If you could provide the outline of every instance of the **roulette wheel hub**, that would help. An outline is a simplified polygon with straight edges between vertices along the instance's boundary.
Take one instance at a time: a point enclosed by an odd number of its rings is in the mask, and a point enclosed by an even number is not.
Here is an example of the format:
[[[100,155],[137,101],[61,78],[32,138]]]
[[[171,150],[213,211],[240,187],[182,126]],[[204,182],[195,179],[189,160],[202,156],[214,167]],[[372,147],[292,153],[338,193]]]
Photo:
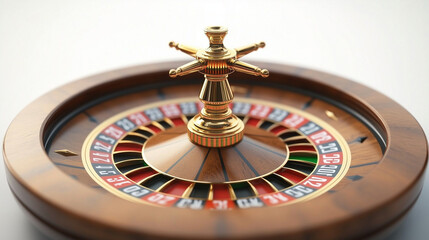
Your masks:
[[[243,137],[244,126],[241,120],[236,117],[231,111],[228,106],[232,103],[233,95],[228,79],[229,74],[236,71],[258,76],[268,77],[268,70],[240,61],[238,59],[261,47],[265,47],[265,43],[253,44],[236,49],[226,49],[223,44],[224,38],[228,31],[227,28],[218,26],[206,27],[205,32],[210,42],[210,46],[206,49],[199,49],[181,44],[170,42],[170,46],[188,54],[197,59],[176,69],[171,69],[169,73],[171,77],[182,76],[198,71],[204,74],[205,80],[202,88],[199,97],[204,106],[200,113],[188,122],[188,135],[190,140],[194,143],[202,146],[211,147],[225,147],[233,145],[241,141]]]

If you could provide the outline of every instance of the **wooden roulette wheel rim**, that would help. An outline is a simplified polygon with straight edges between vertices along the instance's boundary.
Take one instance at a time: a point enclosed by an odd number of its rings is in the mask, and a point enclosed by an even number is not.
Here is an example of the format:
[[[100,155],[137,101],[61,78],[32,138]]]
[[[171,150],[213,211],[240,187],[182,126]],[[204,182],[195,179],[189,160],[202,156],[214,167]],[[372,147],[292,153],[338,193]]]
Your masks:
[[[65,237],[78,238],[133,239],[137,238],[194,239],[255,239],[264,238],[329,239],[361,238],[370,236],[393,224],[407,212],[416,200],[422,188],[423,176],[427,161],[427,142],[421,127],[407,111],[386,96],[352,81],[321,72],[284,65],[267,63],[256,64],[269,67],[271,76],[263,81],[274,86],[287,86],[294,90],[312,94],[325,100],[332,99],[347,111],[352,112],[366,121],[386,144],[383,158],[364,178],[350,184],[333,194],[324,194],[312,200],[279,207],[257,208],[227,211],[197,211],[185,209],[156,207],[125,200],[107,192],[100,192],[73,179],[58,168],[47,155],[45,145],[51,136],[68,116],[75,114],[79,106],[125,94],[130,89],[145,85],[154,88],[179,81],[193,81],[194,76],[186,76],[179,80],[168,79],[168,69],[182,62],[168,62],[127,68],[93,76],[73,82],[50,92],[29,105],[18,115],[9,128],[4,143],[4,157],[7,167],[7,177],[13,193],[26,210],[47,230]],[[235,79],[250,79],[245,75],[236,74]]]

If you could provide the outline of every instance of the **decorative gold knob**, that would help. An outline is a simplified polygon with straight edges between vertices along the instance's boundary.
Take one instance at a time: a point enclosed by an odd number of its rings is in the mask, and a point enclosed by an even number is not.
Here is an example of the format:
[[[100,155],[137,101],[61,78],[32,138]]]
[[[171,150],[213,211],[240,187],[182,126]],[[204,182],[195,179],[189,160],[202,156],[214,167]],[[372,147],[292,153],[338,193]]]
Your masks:
[[[210,44],[207,49],[199,49],[170,41],[169,46],[181,51],[197,59],[184,65],[176,69],[171,69],[169,73],[170,77],[182,76],[198,71],[205,75],[205,80],[202,88],[199,97],[204,106],[200,113],[190,120],[187,125],[189,138],[192,142],[205,147],[225,147],[233,145],[242,140],[243,136],[244,124],[238,117],[233,114],[229,106],[233,99],[233,93],[228,81],[228,75],[235,71],[257,76],[268,77],[269,73],[268,70],[243,62],[238,59],[260,48],[266,47],[264,42],[248,45],[234,49],[226,49],[222,43],[228,31],[226,27],[219,26],[206,27],[205,32],[209,40]]]

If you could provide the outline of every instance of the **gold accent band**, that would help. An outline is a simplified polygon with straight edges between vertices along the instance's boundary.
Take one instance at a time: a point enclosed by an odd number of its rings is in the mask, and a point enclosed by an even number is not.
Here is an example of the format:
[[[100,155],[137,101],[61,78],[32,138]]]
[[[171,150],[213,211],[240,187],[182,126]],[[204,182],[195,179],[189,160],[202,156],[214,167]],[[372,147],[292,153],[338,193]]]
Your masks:
[[[99,176],[91,164],[90,157],[91,145],[101,131],[111,124],[133,113],[145,110],[153,107],[160,106],[171,103],[178,103],[183,102],[196,101],[196,98],[181,98],[144,105],[120,113],[106,120],[96,127],[88,136],[85,140],[82,149],[82,159],[85,169],[94,181],[108,191],[122,198],[135,202],[158,206],[149,202],[136,198],[130,196],[111,186]],[[343,156],[343,163],[337,175],[327,184],[321,188],[306,196],[295,200],[286,202],[277,206],[282,206],[315,198],[328,191],[338,183],[346,174],[350,166],[351,160],[351,153],[348,145],[346,141],[337,130],[327,123],[316,116],[298,109],[272,102],[260,100],[251,100],[242,98],[238,101],[248,103],[256,103],[281,109],[300,115],[316,123],[321,127],[326,130],[336,139],[342,150]],[[183,194],[181,198],[189,198],[190,192],[197,181],[194,181]],[[232,199],[232,200],[236,200],[234,192],[231,186],[228,185]],[[309,177],[301,181],[300,183],[305,182]],[[115,163],[114,168],[119,171]],[[118,143],[117,142],[113,148],[114,150]],[[250,181],[254,179],[246,179],[246,181]],[[310,176],[315,172],[313,171],[309,176]],[[157,173],[161,175],[166,173]]]

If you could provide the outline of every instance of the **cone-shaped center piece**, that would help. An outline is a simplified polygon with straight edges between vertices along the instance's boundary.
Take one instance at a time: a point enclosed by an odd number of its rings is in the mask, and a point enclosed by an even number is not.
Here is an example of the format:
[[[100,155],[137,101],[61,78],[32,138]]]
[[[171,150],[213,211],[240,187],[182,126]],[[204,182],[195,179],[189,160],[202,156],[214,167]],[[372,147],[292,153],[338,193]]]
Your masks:
[[[194,181],[212,183],[222,183],[248,180],[270,174],[276,171],[286,164],[288,160],[289,152],[283,141],[273,133],[264,130],[256,127],[247,127],[244,139],[233,147],[219,148],[214,148],[195,145],[188,141],[186,126],[180,126],[169,129],[150,138],[144,146],[142,152],[142,156],[148,165],[159,171],[174,177],[189,181]],[[173,152],[176,154],[163,154],[166,152]]]

